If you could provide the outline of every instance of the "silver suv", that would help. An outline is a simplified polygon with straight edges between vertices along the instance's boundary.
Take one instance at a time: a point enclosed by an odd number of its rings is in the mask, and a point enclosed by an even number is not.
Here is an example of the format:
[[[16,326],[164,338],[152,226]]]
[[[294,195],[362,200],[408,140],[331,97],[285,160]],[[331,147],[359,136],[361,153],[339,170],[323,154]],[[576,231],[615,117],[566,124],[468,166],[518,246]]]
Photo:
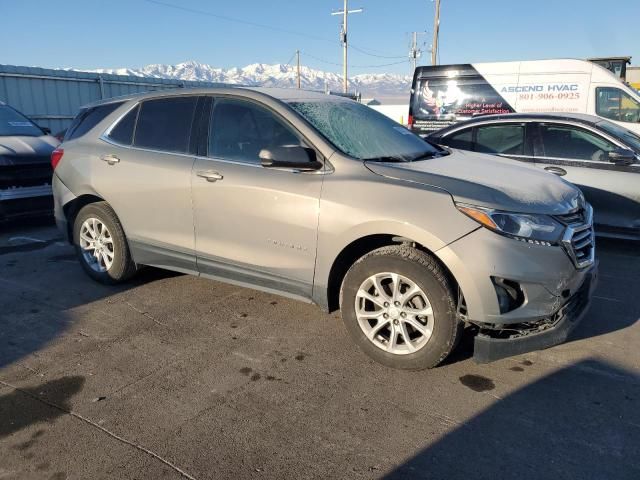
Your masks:
[[[465,325],[475,337],[474,358],[484,362],[561,343],[586,311],[597,278],[591,210],[578,189],[552,174],[490,156],[436,147],[371,109],[348,99],[291,89],[221,88],[156,92],[92,104],[80,111],[60,148],[53,154],[55,210],[58,225],[75,246],[84,271],[103,284],[125,281],[145,264],[268,291],[317,304],[327,311],[340,308],[346,328],[360,348],[377,361],[395,368],[418,369],[436,366],[454,350]]]

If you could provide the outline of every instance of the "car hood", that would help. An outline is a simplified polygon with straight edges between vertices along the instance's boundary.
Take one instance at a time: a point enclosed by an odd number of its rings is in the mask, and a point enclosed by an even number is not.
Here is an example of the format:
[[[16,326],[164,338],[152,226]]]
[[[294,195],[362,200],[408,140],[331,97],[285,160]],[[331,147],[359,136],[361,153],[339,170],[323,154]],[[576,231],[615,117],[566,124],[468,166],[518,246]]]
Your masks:
[[[59,143],[55,137],[49,135],[35,136],[0,136],[0,166],[5,166],[32,163],[44,163],[49,162],[51,153]]]
[[[387,177],[436,187],[446,190],[458,202],[495,209],[525,213],[563,214],[575,209],[585,201],[579,189],[555,175],[525,164],[495,156],[452,149],[450,155],[412,162],[402,163],[386,163],[371,161],[364,162],[373,173]]]

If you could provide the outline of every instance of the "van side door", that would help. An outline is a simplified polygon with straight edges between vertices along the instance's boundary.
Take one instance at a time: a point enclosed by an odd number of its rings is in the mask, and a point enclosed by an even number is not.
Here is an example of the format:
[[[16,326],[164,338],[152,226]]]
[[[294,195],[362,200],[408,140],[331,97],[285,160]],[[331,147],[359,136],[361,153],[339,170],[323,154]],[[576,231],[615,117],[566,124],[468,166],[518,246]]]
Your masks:
[[[549,122],[538,122],[535,146],[536,166],[558,175],[579,187],[594,208],[594,219],[597,231],[613,235],[626,236],[640,236],[640,164],[619,165],[610,160],[609,153],[621,147],[611,139],[598,132],[587,127],[573,124]]]

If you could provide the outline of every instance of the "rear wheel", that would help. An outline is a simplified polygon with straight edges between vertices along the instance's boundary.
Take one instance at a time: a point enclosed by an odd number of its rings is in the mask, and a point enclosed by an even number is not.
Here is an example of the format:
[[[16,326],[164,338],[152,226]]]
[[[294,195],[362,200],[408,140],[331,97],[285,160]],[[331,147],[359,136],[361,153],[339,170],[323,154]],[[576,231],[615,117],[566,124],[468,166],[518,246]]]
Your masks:
[[[87,205],[81,209],[75,219],[74,226],[74,242],[79,260],[85,272],[94,279],[104,284],[115,284],[128,280],[136,271],[136,266],[131,257],[124,231],[113,209],[105,202],[98,202]]]
[[[378,362],[393,368],[417,370],[436,366],[446,358],[456,345],[460,337],[462,324],[457,317],[453,290],[441,266],[433,257],[417,249],[402,245],[379,248],[359,259],[346,274],[341,291],[341,310],[344,323],[353,339],[364,352]]]

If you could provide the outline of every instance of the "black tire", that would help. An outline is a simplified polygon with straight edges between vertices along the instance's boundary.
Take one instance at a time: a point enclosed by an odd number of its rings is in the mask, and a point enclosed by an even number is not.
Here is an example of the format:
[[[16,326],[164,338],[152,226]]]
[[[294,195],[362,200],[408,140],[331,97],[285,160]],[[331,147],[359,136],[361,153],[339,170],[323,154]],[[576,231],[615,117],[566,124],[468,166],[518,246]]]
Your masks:
[[[352,265],[345,276],[340,293],[341,312],[344,323],[352,338],[362,351],[378,362],[392,368],[411,370],[431,369],[439,364],[448,356],[458,343],[462,333],[463,324],[458,318],[456,310],[456,294],[442,267],[431,255],[406,245],[395,245],[380,248],[368,253]],[[369,340],[358,324],[355,305],[358,290],[365,280],[371,276],[383,272],[394,272],[409,278],[419,286],[427,296],[433,310],[433,328],[431,338],[415,353],[400,355],[384,351]]]
[[[100,283],[112,285],[124,282],[133,276],[138,269],[132,259],[126,237],[122,227],[113,209],[105,202],[96,202],[84,206],[78,213],[75,219],[73,229],[73,237],[77,255],[84,270],[89,276]],[[108,270],[101,272],[94,270],[84,256],[80,243],[80,231],[84,222],[91,217],[96,218],[106,226],[111,235],[113,242],[113,261],[111,266]]]

